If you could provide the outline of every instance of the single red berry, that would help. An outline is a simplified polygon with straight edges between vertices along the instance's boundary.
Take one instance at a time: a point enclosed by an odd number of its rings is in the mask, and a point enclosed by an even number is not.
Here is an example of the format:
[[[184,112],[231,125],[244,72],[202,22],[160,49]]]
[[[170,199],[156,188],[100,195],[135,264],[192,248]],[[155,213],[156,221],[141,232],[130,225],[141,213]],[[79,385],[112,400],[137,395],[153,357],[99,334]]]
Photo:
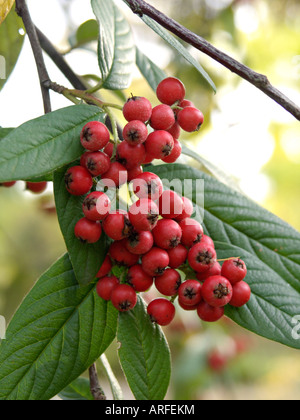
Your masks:
[[[47,187],[48,183],[46,181],[44,182],[36,182],[38,183],[28,182],[26,184],[26,189],[36,194],[39,194],[45,191]]]
[[[180,222],[184,220],[184,219],[191,218],[194,212],[194,208],[193,204],[191,200],[185,197],[182,197],[182,200],[184,205],[184,209],[181,215],[179,215],[176,219],[177,222]]]
[[[247,268],[245,262],[238,258],[234,259],[230,259],[224,262],[222,268],[222,276],[226,277],[231,283],[233,285],[245,279],[245,278],[247,274]]]
[[[175,316],[176,311],[174,306],[173,303],[166,299],[162,298],[158,298],[158,299],[153,300],[149,305],[147,309],[148,315],[149,313],[150,318],[153,323],[156,323],[161,326],[166,326],[170,324],[173,320]]]
[[[118,311],[122,312],[126,312],[133,309],[136,306],[137,302],[137,296],[135,291],[131,286],[124,284],[120,284],[115,287],[112,292],[111,296],[111,300],[113,305]]]
[[[153,277],[162,276],[169,264],[169,257],[167,252],[166,251],[159,248],[153,247],[149,252],[142,257],[142,267],[145,272],[149,275]]]
[[[119,187],[127,182],[128,178],[128,174],[127,170],[121,163],[117,162],[112,162],[108,171],[102,175],[102,182],[104,182],[107,187],[111,188],[115,188]]]
[[[183,304],[180,300],[178,302],[181,308],[185,310],[186,311],[196,311],[198,309],[198,305],[192,305],[194,306],[188,305]]]
[[[184,131],[188,132],[192,132],[199,131],[204,121],[204,117],[201,111],[195,108],[191,107],[186,107],[178,113],[177,120],[180,126]]]
[[[244,281],[240,281],[233,286],[233,293],[232,298],[230,302],[230,305],[236,307],[241,307],[247,304],[249,301],[251,297],[251,289],[249,285],[245,282]]]
[[[128,122],[135,120],[138,120],[144,122],[144,123],[150,120],[152,113],[152,106],[149,100],[143,97],[132,97],[128,99],[123,108],[123,114],[125,118]]]
[[[206,279],[202,287],[202,296],[205,301],[210,305],[214,307],[223,307],[227,305],[231,300],[233,295],[233,291],[232,286],[228,280],[224,277],[220,276],[213,276]]]
[[[146,150],[146,156],[144,162],[142,162],[143,165],[147,165],[151,163],[152,163],[155,158],[155,157],[151,155],[151,150],[150,152]]]
[[[136,292],[145,292],[151,288],[153,284],[153,277],[146,274],[143,270],[141,265],[135,265],[129,268],[127,280],[130,286],[132,286]]]
[[[130,144],[132,146],[136,146],[137,144],[141,144],[145,142],[148,136],[148,129],[146,125],[142,121],[136,120],[132,120],[134,121],[131,121],[124,127],[123,132],[123,136],[124,140]]]
[[[186,90],[184,84],[178,79],[173,77],[169,77],[160,82],[156,90],[157,97],[162,104],[172,105],[179,101],[181,101],[185,98]]]
[[[169,266],[174,269],[176,269],[180,267],[186,262],[188,255],[188,250],[181,244],[178,245],[178,246],[174,248],[167,251],[170,259]]]
[[[85,167],[91,174],[93,177],[97,177],[103,174],[109,170],[111,164],[110,157],[104,153],[100,151],[98,152],[87,152],[82,155],[80,162],[81,166]]]
[[[88,123],[84,126],[80,136],[82,145],[84,148],[90,151],[97,151],[104,148],[110,140],[110,134],[108,128],[102,123],[97,121],[93,121]]]
[[[208,359],[207,361],[208,365],[212,371],[217,372],[222,372],[226,367],[228,363],[228,359],[225,354],[220,353],[222,352],[217,351],[213,351],[212,353],[208,355]]]
[[[175,123],[170,129],[166,130],[167,132],[171,134],[174,140],[178,140],[180,137],[181,133],[181,129],[178,123],[176,121]]]
[[[121,240],[123,241],[116,241],[112,243],[109,249],[109,253],[111,257],[118,265],[131,267],[132,266],[138,263],[139,257],[138,255],[135,255],[129,252],[126,248],[125,243],[126,245],[126,240]]]
[[[163,184],[160,178],[156,174],[149,172],[145,172],[137,177],[132,181],[132,189],[135,195],[140,198],[148,198],[154,201],[158,200],[161,195],[162,195],[163,191]]]
[[[178,291],[179,301],[184,305],[188,305],[193,306],[198,305],[201,301],[201,290],[202,286],[201,285],[197,280],[186,280],[180,287]]]
[[[128,171],[128,182],[130,182],[143,173],[143,167],[139,165],[129,170]]]
[[[200,243],[204,245],[205,244],[211,246],[213,248],[215,248],[215,246],[214,242],[212,238],[204,234],[201,239]]]
[[[98,242],[101,237],[102,231],[101,225],[99,223],[91,221],[85,218],[82,218],[82,219],[78,221],[75,227],[75,236],[83,243],[87,243],[92,244]]]
[[[127,239],[126,246],[127,250],[132,253],[137,255],[141,255],[145,254],[150,251],[150,250],[153,246],[154,242],[153,236],[151,232],[147,231],[138,232],[132,231],[130,234],[129,238]]]
[[[111,158],[112,158],[114,149],[114,144],[109,142],[103,150],[103,152]]]
[[[195,107],[193,102],[189,100],[185,99],[183,99],[179,104],[178,106],[182,108],[191,107]]]
[[[183,245],[189,248],[193,247],[196,244],[200,242],[203,236],[203,229],[200,223],[198,222],[194,219],[188,218],[186,218],[180,222],[180,226],[182,230],[182,239],[181,241]]]
[[[220,276],[221,274],[221,265],[217,262],[206,271],[202,273],[197,273],[197,279],[202,282],[203,282],[208,278],[214,276]]]
[[[182,148],[181,144],[178,140],[174,139],[174,147],[170,155],[162,159],[164,163],[174,163],[178,160],[182,153]]]
[[[128,215],[125,211],[117,210],[118,211],[111,212],[105,219],[103,223],[103,229],[107,236],[115,241],[119,241],[126,238],[130,235],[132,229],[132,225],[130,223]]]
[[[174,147],[174,140],[171,134],[164,130],[158,130],[149,134],[149,135],[145,143],[146,153],[147,154],[153,157],[153,159],[164,159],[170,155]]]
[[[114,276],[107,276],[109,277],[105,277],[101,278],[97,284],[96,289],[98,296],[107,301],[111,301],[111,296],[113,291],[120,283],[118,278]]]
[[[117,160],[128,170],[132,169],[137,166],[141,164],[145,159],[146,155],[145,146],[142,144],[137,144],[136,146],[132,146],[125,141],[122,141],[117,147]]]
[[[100,279],[101,278],[107,276],[111,271],[113,266],[112,265],[111,259],[110,259],[109,255],[106,255],[106,256],[103,263],[102,263],[101,267],[98,272],[96,276],[96,278]]]
[[[176,247],[180,244],[182,235],[182,231],[179,225],[176,221],[168,219],[162,219],[158,221],[156,226],[153,230],[153,235],[155,244],[160,248],[168,250]]]
[[[14,186],[16,183],[16,181],[10,181],[12,182],[8,182],[0,183],[0,186],[2,186],[6,188],[10,188]]]
[[[197,312],[199,317],[202,321],[209,322],[216,322],[220,320],[224,315],[224,307],[213,307],[204,301],[201,301],[197,308]]]
[[[152,231],[156,225],[158,221],[159,211],[157,206],[154,201],[147,199],[140,199],[130,207],[129,212],[129,219],[134,228],[137,232],[146,231]]]
[[[191,267],[194,270],[198,273],[201,273],[206,271],[215,264],[217,257],[215,249],[210,246],[198,243],[192,247],[189,252],[188,256],[188,260]]]
[[[93,185],[93,181],[92,177],[86,168],[79,166],[74,166],[69,169],[66,173],[65,178],[65,184],[67,189],[69,193],[73,195],[78,196],[84,195],[90,191]]]
[[[86,218],[90,220],[95,221],[104,220],[109,213],[111,209],[111,204],[110,200],[107,195],[101,192],[95,191],[88,195],[85,199],[83,203],[83,212]]]
[[[175,219],[183,213],[184,209],[184,205],[181,197],[175,192],[171,190],[165,190],[159,199],[159,214],[163,217],[169,219]]]
[[[179,287],[181,286],[181,277],[179,273],[175,270],[170,268],[165,270],[164,274],[162,276],[156,277],[155,281],[155,285],[157,289],[162,295],[167,296],[173,296],[177,295]]]
[[[175,123],[176,122],[174,113],[171,107],[167,105],[162,104],[157,106],[153,108],[151,117],[150,122],[151,127],[156,130],[167,130],[171,128]]]

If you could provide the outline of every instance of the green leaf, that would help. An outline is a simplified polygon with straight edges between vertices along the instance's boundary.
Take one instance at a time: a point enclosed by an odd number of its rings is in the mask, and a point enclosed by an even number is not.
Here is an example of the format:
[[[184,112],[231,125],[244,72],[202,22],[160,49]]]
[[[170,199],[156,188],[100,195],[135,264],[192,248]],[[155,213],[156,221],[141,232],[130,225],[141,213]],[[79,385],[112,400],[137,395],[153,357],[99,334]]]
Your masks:
[[[100,358],[101,365],[104,370],[110,384],[110,385],[114,400],[122,400],[124,399],[123,395],[122,390],[118,381],[114,374],[110,365],[107,358],[106,357],[104,353]]]
[[[84,378],[78,378],[74,381],[62,391],[59,393],[59,397],[63,400],[69,400],[67,401],[74,400],[89,401],[94,400],[90,390],[90,384],[88,379]]]
[[[94,363],[112,342],[116,334],[117,312],[112,306],[98,297],[94,284],[84,287],[79,286],[75,277],[69,257],[65,255],[50,268],[39,280],[25,299],[13,318],[7,330],[6,338],[0,348],[0,400],[48,400],[56,395],[78,377]]]
[[[72,263],[75,274],[79,283],[85,285],[93,281],[101,266],[107,253],[108,248],[106,238],[103,232],[101,240],[94,244],[84,244],[75,237],[74,230],[76,224],[83,216],[82,206],[85,196],[78,197],[69,194],[65,186],[65,174],[67,170],[72,164],[59,170],[54,173],[54,191],[57,213],[60,226]]]
[[[2,128],[1,126],[0,131],[0,140],[4,139],[10,132],[14,130],[13,128]]]
[[[138,68],[149,84],[152,89],[156,92],[157,87],[159,83],[167,77],[166,73],[161,69],[152,61],[137,48],[136,49],[136,63]]]
[[[113,1],[101,0],[91,0],[93,10],[97,18],[99,25],[99,33],[98,56],[99,64],[104,88],[115,90],[125,89],[130,86],[135,63],[135,46],[130,26],[119,9],[118,9]]]
[[[89,42],[98,40],[99,34],[99,26],[96,20],[92,19],[85,22],[81,25],[79,27],[76,33],[76,43],[78,46]]]
[[[58,110],[33,120],[29,121],[12,131],[0,143],[0,182],[11,180],[21,180],[35,178],[45,175],[79,158],[83,151],[80,141],[80,133],[84,125],[88,122],[94,120],[98,120],[103,114],[99,108],[93,106],[83,105],[78,105]]]
[[[164,335],[160,327],[152,323],[147,313],[145,304],[139,296],[137,305],[133,311],[126,313],[120,313],[117,338],[120,343],[119,356],[122,367],[130,387],[134,395],[137,400],[163,400],[166,394],[169,385],[171,369],[170,351]]]
[[[24,40],[24,29],[22,19],[12,10],[8,15],[4,21],[0,26],[0,92],[13,70],[15,66],[22,48]]]
[[[244,259],[248,267],[247,281],[251,287],[253,295],[250,302],[243,308],[228,308],[227,313],[235,322],[254,333],[294,348],[300,349],[300,340],[293,337],[292,332],[295,327],[293,318],[300,313],[300,234],[288,224],[237,192],[199,171],[182,165],[165,165],[151,168],[161,179],[170,180],[176,179],[195,182],[202,179],[205,183],[205,213],[204,224],[206,232],[211,236],[216,243],[219,258],[240,257]],[[202,192],[193,190],[193,194],[189,196],[195,204]]]

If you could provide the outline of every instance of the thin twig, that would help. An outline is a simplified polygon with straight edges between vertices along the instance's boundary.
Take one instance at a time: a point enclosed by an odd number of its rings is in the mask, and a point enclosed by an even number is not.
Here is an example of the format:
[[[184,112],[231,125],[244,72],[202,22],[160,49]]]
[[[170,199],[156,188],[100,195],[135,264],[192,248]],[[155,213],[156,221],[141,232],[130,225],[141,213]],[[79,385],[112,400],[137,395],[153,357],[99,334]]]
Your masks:
[[[96,401],[102,401],[106,400],[106,396],[105,396],[104,392],[100,386],[97,371],[96,364],[94,364],[89,368],[90,388],[91,392],[93,396]]]
[[[143,0],[126,0],[126,2],[133,12],[142,18],[145,15],[151,18],[165,28],[186,42],[221,64],[228,69],[253,85],[264,93],[280,105],[287,111],[293,115],[298,120],[300,120],[300,107],[297,105],[271,84],[266,76],[258,73],[216,48],[200,36],[192,32],[147,3]]]
[[[45,65],[44,59],[41,46],[37,35],[35,27],[31,19],[30,13],[25,0],[16,0],[16,11],[18,15],[22,18],[31,46],[34,56],[38,72],[43,100],[45,113],[51,113],[51,105],[49,89],[45,86],[45,82],[49,81],[49,75]]]

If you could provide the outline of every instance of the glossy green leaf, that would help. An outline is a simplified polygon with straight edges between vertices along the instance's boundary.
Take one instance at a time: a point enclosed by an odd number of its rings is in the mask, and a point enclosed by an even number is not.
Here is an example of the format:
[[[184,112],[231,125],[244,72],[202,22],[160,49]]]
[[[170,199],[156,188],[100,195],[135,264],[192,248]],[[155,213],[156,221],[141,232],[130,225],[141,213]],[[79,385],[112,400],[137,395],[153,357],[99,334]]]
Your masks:
[[[63,400],[72,401],[72,400],[87,401],[94,400],[90,390],[90,383],[88,379],[84,378],[77,378],[77,379],[67,386],[64,390],[59,393],[59,397]]]
[[[33,120],[29,121],[12,131],[0,143],[0,182],[11,180],[21,180],[39,177],[49,173],[79,158],[83,151],[80,141],[80,133],[84,125],[88,122],[94,120],[99,120],[103,114],[99,108],[93,106],[83,105],[78,105],[58,110]]]
[[[151,60],[144,54],[143,54],[141,50],[137,48],[136,51],[136,63],[138,68],[149,84],[152,89],[156,92],[157,87],[159,83],[167,77],[166,73],[161,69]]]
[[[130,387],[134,395],[137,400],[163,400],[166,394],[169,385],[171,369],[170,351],[164,335],[160,327],[152,323],[147,313],[145,304],[139,296],[137,305],[134,310],[127,313],[120,313],[117,337],[120,344],[119,352],[119,356],[122,367]]]
[[[65,186],[65,174],[70,165],[59,170],[54,173],[54,190],[57,213],[60,226],[72,263],[78,282],[83,285],[88,284],[93,281],[101,266],[107,253],[107,242],[104,233],[101,239],[95,244],[84,244],[75,237],[74,230],[76,224],[83,216],[82,205],[85,197],[81,196],[79,197],[69,194]]]
[[[112,306],[98,297],[94,284],[83,287],[79,286],[73,271],[69,256],[65,255],[52,266],[39,280],[25,299],[13,318],[7,330],[6,339],[2,341],[0,349],[0,400],[48,400],[56,395],[77,378],[94,363],[112,342],[116,334],[117,312]]]
[[[216,243],[219,258],[240,257],[244,259],[248,267],[247,281],[251,286],[253,295],[250,302],[244,308],[227,308],[227,314],[238,324],[259,335],[294,348],[300,349],[300,340],[296,333],[295,316],[300,315],[300,234],[289,225],[244,196],[200,171],[181,165],[165,165],[151,168],[155,173],[165,180],[176,179],[195,182],[200,179],[204,179],[205,191],[205,211],[204,224],[206,232],[211,236]],[[195,204],[203,192],[194,190],[190,197]]]
[[[15,130],[12,128],[2,128],[1,126],[0,131],[0,140],[4,139],[12,130]]]
[[[99,36],[99,27],[97,22],[94,18],[85,22],[81,25],[79,27],[76,33],[76,41],[77,45],[81,45],[92,41],[97,41]]]
[[[99,25],[99,33],[98,56],[99,65],[104,88],[115,90],[128,88],[130,86],[135,64],[135,47],[130,25],[124,17],[113,1],[101,0],[91,0],[93,10],[97,18]]]
[[[0,91],[8,79],[15,66],[22,48],[24,40],[24,29],[22,19],[12,10],[8,15],[4,21],[0,26]]]

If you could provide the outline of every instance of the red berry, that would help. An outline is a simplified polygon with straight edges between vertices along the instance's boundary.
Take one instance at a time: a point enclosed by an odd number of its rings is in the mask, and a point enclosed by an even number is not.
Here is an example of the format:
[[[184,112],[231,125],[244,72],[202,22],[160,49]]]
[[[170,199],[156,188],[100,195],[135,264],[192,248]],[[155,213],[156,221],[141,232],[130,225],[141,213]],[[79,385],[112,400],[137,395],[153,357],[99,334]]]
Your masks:
[[[206,322],[216,322],[221,319],[224,315],[224,307],[213,307],[204,301],[201,301],[197,308],[197,312],[200,319]]]
[[[110,157],[104,153],[102,152],[87,152],[82,155],[80,162],[81,166],[85,167],[91,174],[93,177],[97,177],[103,174],[109,170],[111,164]]]
[[[90,220],[95,221],[104,220],[110,211],[111,207],[111,202],[107,195],[101,192],[93,192],[86,197],[83,203],[83,212],[86,218]]]
[[[204,245],[205,244],[211,246],[213,248],[215,248],[215,245],[213,239],[208,236],[204,234],[200,242],[200,243]]]
[[[105,148],[104,147],[103,152],[111,158],[112,158],[114,149],[114,144],[109,142]]]
[[[193,204],[191,200],[185,197],[182,197],[182,200],[184,205],[184,209],[181,215],[179,215],[176,219],[177,222],[180,222],[185,219],[189,218],[193,215],[194,211],[194,209]]]
[[[159,211],[157,206],[154,201],[145,198],[139,200],[130,207],[129,212],[129,217],[130,221],[134,228],[137,232],[146,231],[151,231],[156,225],[158,221]]]
[[[160,248],[168,250],[177,247],[180,243],[182,235],[182,231],[179,225],[176,221],[168,219],[162,219],[158,221],[156,226],[153,230],[153,235],[155,244]]]
[[[88,123],[84,126],[80,136],[82,145],[84,148],[90,151],[97,151],[104,148],[110,140],[110,134],[108,128],[102,123],[97,121],[93,121]]]
[[[172,105],[179,101],[181,101],[184,99],[186,92],[185,86],[183,84],[179,79],[171,77],[165,79],[158,85],[156,93],[159,100],[159,101],[163,103],[163,104]]]
[[[135,291],[131,286],[124,284],[120,284],[122,285],[117,285],[113,290],[111,296],[111,300],[113,305],[118,311],[122,312],[126,312],[133,309],[136,306],[137,302],[137,296]]]
[[[177,295],[179,287],[181,286],[181,277],[179,273],[175,270],[170,268],[166,269],[163,275],[156,278],[155,281],[155,285],[158,291],[165,296],[172,296]]]
[[[26,185],[26,189],[36,194],[39,194],[45,191],[47,187],[48,183],[46,182],[36,182],[38,183],[27,182]]]
[[[78,196],[84,195],[90,191],[93,185],[93,181],[92,177],[88,171],[88,170],[80,166],[74,166],[69,169],[66,173],[65,178],[65,184],[67,189],[69,193],[73,195]]]
[[[202,282],[204,282],[207,278],[218,275],[221,275],[221,265],[217,262],[206,271],[202,273],[197,273],[197,279]]]
[[[8,182],[0,183],[0,186],[2,186],[6,188],[8,188],[13,187],[16,183],[16,181],[10,181],[12,182]]]
[[[233,293],[232,298],[230,302],[230,305],[236,307],[241,307],[247,304],[249,301],[251,297],[251,289],[249,285],[245,282],[244,281],[240,281],[233,286]]]
[[[130,267],[138,263],[139,257],[138,255],[131,254],[126,248],[125,243],[126,245],[126,240],[121,240],[123,241],[116,241],[112,243],[109,249],[109,253],[111,257],[118,265],[122,265]]]
[[[178,245],[178,246],[174,248],[167,251],[170,259],[169,266],[174,269],[176,269],[183,265],[186,262],[188,254],[188,250],[181,244]]]
[[[110,188],[115,188],[120,186],[126,183],[128,179],[128,175],[127,170],[121,163],[117,162],[112,162],[108,171],[102,175],[102,179],[104,183],[105,180],[105,185],[109,187]]]
[[[184,205],[181,197],[175,192],[170,190],[165,190],[167,191],[164,191],[159,200],[159,212],[162,217],[169,219],[174,219],[181,215],[183,213],[184,209]]]
[[[142,144],[137,144],[136,146],[132,146],[125,141],[122,141],[117,147],[117,159],[125,168],[129,170],[141,164],[145,159],[146,155],[145,146]]]
[[[153,277],[146,274],[143,270],[141,266],[142,265],[135,265],[129,268],[127,280],[130,286],[134,288],[136,292],[144,292],[150,289],[153,284]]]
[[[224,370],[224,369],[228,363],[228,358],[223,354],[218,351],[213,351],[208,357],[208,361],[207,361],[210,368],[212,370],[216,372],[220,372]]]
[[[149,275],[153,277],[160,276],[164,273],[169,264],[169,257],[167,252],[166,251],[159,248],[154,247],[146,254],[142,257],[142,267],[145,272]]]
[[[147,309],[147,311],[150,317],[152,322],[162,326],[166,326],[170,324],[173,320],[175,316],[175,312],[176,312],[174,305],[168,300],[163,298],[159,298],[152,301],[149,305]]]
[[[183,305],[192,306],[198,305],[201,301],[201,289],[202,287],[200,283],[196,280],[186,280],[180,287],[178,291],[179,300]]]
[[[157,175],[150,172],[146,172],[136,177],[132,182],[132,187],[133,191],[137,197],[142,198],[148,198],[154,201],[158,200],[161,195],[162,195],[163,191],[163,184],[161,180]]]
[[[183,304],[180,300],[178,302],[181,308],[185,310],[186,311],[196,311],[198,309],[198,305],[192,305],[194,306],[188,305]]]
[[[137,120],[132,120],[134,121],[131,121],[125,126],[123,130],[123,134],[124,140],[130,144],[132,146],[136,146],[137,144],[141,144],[145,142],[148,136],[148,129],[146,125],[141,121]]]
[[[190,107],[195,107],[193,102],[189,100],[185,99],[184,99],[179,103],[179,107],[183,108]]]
[[[203,115],[201,111],[195,108],[191,107],[186,107],[178,113],[177,120],[180,126],[184,131],[188,132],[192,132],[199,131],[204,121],[204,119]]]
[[[153,129],[158,130],[167,130],[171,128],[175,123],[176,122],[174,113],[171,107],[167,105],[162,104],[155,107],[152,111],[152,115],[150,120],[150,124]]]
[[[149,100],[143,97],[130,97],[126,103],[123,108],[123,114],[125,118],[128,122],[135,120],[138,120],[144,122],[144,123],[151,119],[152,111],[152,106]]]
[[[215,249],[210,246],[204,244],[198,243],[191,248],[188,255],[188,260],[191,267],[194,270],[198,273],[206,272],[210,267],[214,265],[217,257]]]
[[[222,268],[222,276],[226,277],[231,283],[233,285],[245,279],[247,272],[246,264],[241,259],[237,258],[235,259],[230,259],[224,262]]]
[[[137,232],[133,231],[132,233],[131,231],[129,238],[127,239],[126,246],[127,250],[132,253],[137,255],[141,255],[145,254],[150,251],[150,250],[153,246],[154,242],[152,233],[148,231]]]
[[[92,244],[98,242],[101,237],[102,231],[101,225],[99,223],[91,221],[85,218],[82,218],[82,219],[78,221],[75,227],[75,236],[83,243],[87,243]]]
[[[178,140],[174,139],[174,147],[170,155],[162,159],[164,163],[174,163],[178,160],[181,155],[182,151],[182,147],[180,142]]]
[[[186,218],[180,222],[180,227],[182,230],[182,239],[181,241],[183,245],[189,248],[193,247],[193,246],[201,241],[203,234],[203,229],[200,223],[193,219],[189,218]]]
[[[130,182],[143,173],[143,167],[138,165],[138,166],[135,167],[129,170],[128,171],[128,182]]]
[[[181,129],[178,123],[176,122],[170,129],[166,130],[167,132],[171,134],[174,140],[178,140],[180,137],[181,133]]]
[[[108,275],[112,269],[112,263],[110,258],[107,254],[102,265],[96,276],[96,278],[98,278],[99,279]]]
[[[120,284],[118,278],[114,276],[110,276],[112,277],[105,277],[101,278],[97,284],[96,289],[98,296],[107,301],[110,301],[113,290]]]
[[[164,159],[170,155],[174,147],[174,140],[171,134],[164,130],[158,130],[149,134],[149,135],[145,143],[146,154],[151,156],[155,159]]]
[[[121,210],[117,210],[109,214],[105,219],[103,223],[103,229],[107,236],[115,241],[119,241],[128,237],[132,229],[128,216],[126,212]]]
[[[142,162],[143,165],[147,165],[151,163],[152,163],[155,158],[155,157],[150,154],[152,153],[146,150],[146,156],[144,162]]]
[[[229,281],[225,278],[221,276],[213,276],[206,279],[202,287],[202,296],[205,301],[210,305],[214,307],[223,307],[227,305],[231,301],[233,293],[232,287]]]

